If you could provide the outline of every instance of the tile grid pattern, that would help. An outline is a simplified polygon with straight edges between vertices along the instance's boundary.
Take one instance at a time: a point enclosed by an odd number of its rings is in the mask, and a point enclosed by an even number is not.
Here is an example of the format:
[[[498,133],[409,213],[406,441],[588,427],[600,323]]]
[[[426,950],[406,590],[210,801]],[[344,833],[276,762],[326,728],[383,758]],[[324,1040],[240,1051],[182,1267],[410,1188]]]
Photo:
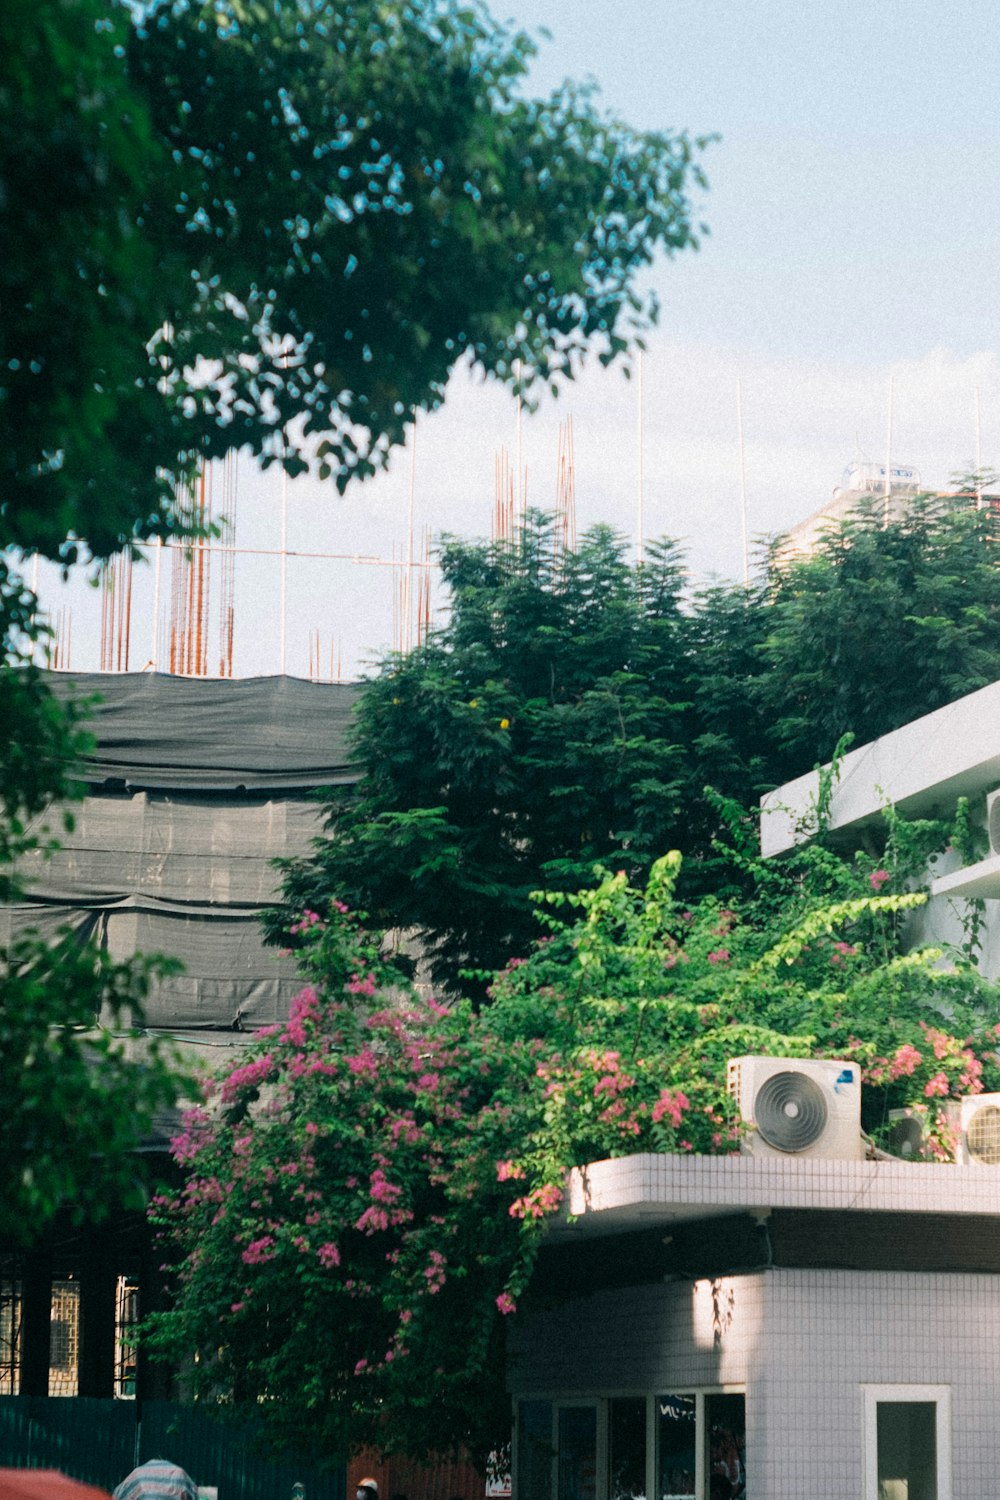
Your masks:
[[[949,1385],[952,1389],[953,1495],[971,1497],[993,1493],[1000,1450],[996,1416],[1000,1408],[1000,1276],[915,1273],[776,1270],[712,1282],[674,1283],[598,1293],[537,1316],[518,1328],[510,1381],[515,1394],[604,1394],[650,1390],[666,1392],[727,1383],[746,1384],[749,1492],[754,1500],[840,1500],[861,1495],[862,1384],[876,1383]]]

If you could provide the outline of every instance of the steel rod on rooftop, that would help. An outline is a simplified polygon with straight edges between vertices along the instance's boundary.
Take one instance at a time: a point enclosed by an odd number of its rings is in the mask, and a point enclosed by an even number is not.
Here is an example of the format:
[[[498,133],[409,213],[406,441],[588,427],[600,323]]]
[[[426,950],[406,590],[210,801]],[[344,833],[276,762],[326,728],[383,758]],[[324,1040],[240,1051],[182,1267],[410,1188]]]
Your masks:
[[[414,416],[411,432],[411,450],[408,495],[407,530],[407,569],[405,577],[403,621],[403,648],[405,652],[410,652],[413,643],[412,620],[412,591],[414,560],[414,513],[416,446],[416,412]]]
[[[640,348],[637,359],[637,560],[640,565],[644,562],[644,470],[643,447],[643,352]]]
[[[158,669],[158,627],[160,608],[161,573],[162,553],[162,537],[157,537],[155,542],[154,583],[152,618],[151,667],[154,672]]]
[[[749,583],[749,552],[746,477],[742,390],[742,380],[737,377],[737,413],[740,469],[740,490],[743,563],[743,582],[746,587]]]
[[[284,466],[284,455],[283,453],[282,470],[281,503],[280,591],[279,658],[279,668],[282,675],[286,674],[286,619],[287,597],[287,520],[288,480],[287,471]]]
[[[888,524],[890,513],[891,465],[891,457],[893,426],[894,374],[890,374],[888,400],[886,452],[884,494],[884,524]]]
[[[522,440],[523,436],[523,402],[520,387],[522,372],[522,363],[519,358],[515,363],[515,378],[517,390],[516,399],[516,492],[515,496],[516,512],[515,521],[522,520],[526,509],[526,488],[523,484],[522,464],[523,460]]]

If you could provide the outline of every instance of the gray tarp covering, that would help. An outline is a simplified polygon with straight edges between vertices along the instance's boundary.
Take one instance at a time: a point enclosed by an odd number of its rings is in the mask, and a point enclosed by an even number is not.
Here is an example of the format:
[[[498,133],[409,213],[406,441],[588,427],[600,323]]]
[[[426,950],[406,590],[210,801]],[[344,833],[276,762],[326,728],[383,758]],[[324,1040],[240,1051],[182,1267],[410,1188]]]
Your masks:
[[[140,792],[130,795],[90,795],[72,809],[76,826],[71,832],[59,831],[59,820],[50,814],[45,818],[62,846],[47,859],[36,853],[21,860],[19,878],[39,899],[63,901],[84,897],[84,904],[140,894],[163,901],[261,907],[275,900],[279,879],[270,861],[278,857],[307,853],[311,838],[321,829],[321,804],[303,799],[172,796]]]
[[[316,787],[352,779],[344,750],[347,721],[358,689],[282,678],[220,681],[102,674],[74,677],[75,692],[99,692],[104,700],[92,725],[99,742],[87,775],[92,793],[74,808],[75,829],[63,833],[57,811],[44,819],[62,845],[48,860],[33,854],[18,865],[24,899],[0,914],[0,942],[29,927],[51,940],[60,926],[95,935],[114,960],[156,952],[180,959],[185,971],[156,984],[146,1005],[147,1025],[192,1033],[248,1031],[286,1017],[290,999],[301,987],[293,962],[261,943],[260,912],[277,898],[279,882],[273,859],[304,853],[321,826],[321,806],[307,795]],[[70,679],[52,677],[60,693]]]
[[[360,689],[355,684],[320,684],[283,676],[242,679],[193,679],[154,673],[126,674],[50,674],[58,694],[100,698],[90,726],[99,744],[85,771],[92,784],[114,779],[135,787],[218,790],[242,788],[259,791],[315,788],[354,780],[347,745],[350,717]]]

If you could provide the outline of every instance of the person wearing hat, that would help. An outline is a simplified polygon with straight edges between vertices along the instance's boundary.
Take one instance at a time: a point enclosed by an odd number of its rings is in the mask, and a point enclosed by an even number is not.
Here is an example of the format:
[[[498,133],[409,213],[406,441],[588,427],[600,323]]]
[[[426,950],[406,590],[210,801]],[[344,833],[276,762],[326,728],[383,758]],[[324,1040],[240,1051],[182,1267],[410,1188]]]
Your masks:
[[[375,1479],[370,1477],[364,1477],[359,1481],[356,1494],[356,1500],[379,1500],[379,1490],[378,1485]]]

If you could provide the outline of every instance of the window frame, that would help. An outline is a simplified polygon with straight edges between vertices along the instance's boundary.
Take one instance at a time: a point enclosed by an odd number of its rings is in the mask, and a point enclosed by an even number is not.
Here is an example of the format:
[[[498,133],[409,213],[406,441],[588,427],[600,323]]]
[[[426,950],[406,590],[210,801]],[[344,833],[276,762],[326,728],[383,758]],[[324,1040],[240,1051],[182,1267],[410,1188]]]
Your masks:
[[[878,1500],[877,1408],[880,1403],[933,1403],[935,1407],[935,1429],[937,1500],[953,1500],[952,1481],[952,1389],[951,1385],[915,1383],[866,1383],[861,1386],[862,1406],[862,1432],[863,1500]]]
[[[661,1382],[654,1386],[631,1387],[595,1392],[590,1389],[572,1393],[551,1390],[517,1394],[512,1399],[513,1435],[511,1454],[512,1493],[517,1500],[517,1479],[519,1472],[520,1425],[517,1411],[522,1402],[550,1403],[552,1410],[552,1452],[549,1500],[558,1500],[558,1416],[561,1408],[597,1406],[597,1475],[596,1500],[608,1500],[608,1475],[609,1403],[617,1399],[643,1399],[646,1407],[646,1499],[656,1491],[656,1432],[657,1404],[661,1396],[676,1394],[693,1396],[696,1406],[696,1500],[707,1500],[707,1464],[705,1418],[707,1397],[715,1395],[738,1395],[747,1398],[747,1384],[738,1382],[716,1383],[709,1385]],[[951,1500],[950,1494],[943,1500]]]

